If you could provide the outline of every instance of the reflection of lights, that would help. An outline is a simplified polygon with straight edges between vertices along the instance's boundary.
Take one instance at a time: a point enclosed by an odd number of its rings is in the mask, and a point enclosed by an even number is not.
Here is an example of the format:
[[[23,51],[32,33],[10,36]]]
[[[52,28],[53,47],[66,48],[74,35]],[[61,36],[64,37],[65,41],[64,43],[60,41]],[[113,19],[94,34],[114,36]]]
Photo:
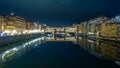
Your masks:
[[[28,43],[31,44],[33,42],[31,41]]]
[[[120,61],[115,61],[116,64],[120,66]]]
[[[33,40],[32,43],[33,43],[37,40]]]
[[[27,45],[29,45],[29,42],[24,44],[23,43],[24,47]]]
[[[31,44],[33,42],[29,41],[28,43]]]
[[[2,60],[4,60],[5,54],[3,52],[2,56]]]
[[[7,50],[6,52],[5,50],[5,53],[9,53],[10,51],[11,50]]]
[[[23,47],[24,47],[28,46],[24,44]]]
[[[24,48],[24,45],[20,45],[22,46],[17,47],[17,50],[20,50]]]
[[[17,48],[13,48],[13,50],[17,51],[18,49]]]
[[[1,60],[2,62],[6,62],[10,58],[12,57],[12,60],[14,56],[20,56],[18,54],[21,54],[21,55],[23,54],[23,50],[25,50],[24,52],[26,51],[26,46],[31,48],[31,46],[32,46],[32,48],[34,48],[40,45],[37,43],[36,42],[39,41],[41,38],[38,38],[28,42],[24,43],[23,44],[16,47],[14,47],[10,49],[3,52],[3,53],[0,54],[1,57]],[[32,45],[29,46],[29,43],[33,43]],[[20,51],[20,52],[19,52]],[[21,54],[22,53],[22,54]]]
[[[36,46],[34,48],[38,46],[38,44],[33,45]]]

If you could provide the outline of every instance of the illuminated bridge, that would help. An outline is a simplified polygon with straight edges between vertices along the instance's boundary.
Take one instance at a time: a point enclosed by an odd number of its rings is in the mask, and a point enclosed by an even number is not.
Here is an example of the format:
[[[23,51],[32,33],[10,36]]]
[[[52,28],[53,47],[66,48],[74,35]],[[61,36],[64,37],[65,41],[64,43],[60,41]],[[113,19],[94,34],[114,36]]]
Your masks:
[[[75,28],[69,27],[65,27],[61,28],[55,27],[56,28],[50,27],[49,27],[45,29],[45,33],[50,33],[55,35],[56,34],[66,34],[64,35],[69,36],[69,34],[74,34],[74,36],[77,32],[77,28],[73,27]]]

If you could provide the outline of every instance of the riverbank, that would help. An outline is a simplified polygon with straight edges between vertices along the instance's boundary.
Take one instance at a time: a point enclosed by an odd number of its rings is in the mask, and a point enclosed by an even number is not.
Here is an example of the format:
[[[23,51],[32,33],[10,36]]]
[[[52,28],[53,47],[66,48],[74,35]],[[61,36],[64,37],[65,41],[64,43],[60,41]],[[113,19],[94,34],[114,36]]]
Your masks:
[[[43,34],[39,33],[35,33],[37,34],[31,34],[21,35],[9,36],[0,37],[0,46],[2,46],[10,44],[21,41],[27,40],[32,38],[41,36]]]

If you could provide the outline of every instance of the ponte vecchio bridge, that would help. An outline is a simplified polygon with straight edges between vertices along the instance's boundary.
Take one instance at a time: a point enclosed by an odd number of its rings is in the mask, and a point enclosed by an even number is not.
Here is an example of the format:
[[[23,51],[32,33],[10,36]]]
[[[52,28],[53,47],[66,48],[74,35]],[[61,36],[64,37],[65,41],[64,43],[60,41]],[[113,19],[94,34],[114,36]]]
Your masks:
[[[62,34],[69,35],[67,34],[72,33],[76,35],[77,33],[77,28],[75,27],[60,27],[62,28],[54,27],[47,27],[44,29],[45,33],[60,34]]]

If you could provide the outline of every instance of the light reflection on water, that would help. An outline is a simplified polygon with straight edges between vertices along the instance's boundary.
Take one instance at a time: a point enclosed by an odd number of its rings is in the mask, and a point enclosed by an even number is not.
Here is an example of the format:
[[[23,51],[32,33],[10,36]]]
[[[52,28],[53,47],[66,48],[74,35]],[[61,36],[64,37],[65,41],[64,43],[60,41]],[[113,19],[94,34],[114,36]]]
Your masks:
[[[48,41],[52,41],[50,42],[57,41],[67,41],[65,42],[70,41],[74,43],[72,44],[79,44],[80,46],[80,47],[89,52],[95,56],[101,59],[106,59],[114,61],[117,65],[120,65],[120,44],[118,43],[106,41],[95,39],[97,40],[91,40],[87,38],[77,37],[79,38],[75,37],[63,37],[59,38],[55,37],[44,37],[46,36],[34,39],[28,40],[23,42],[15,43],[11,45],[3,47],[0,48],[0,68],[4,67],[6,62],[10,62],[9,61],[20,57],[24,54],[32,49],[37,47],[43,43],[47,42]]]
[[[20,56],[24,54],[31,49],[36,47],[41,44],[41,42],[42,38],[40,37],[41,38],[31,39],[33,40],[28,40],[23,43],[24,42],[20,43],[17,43],[7,46],[0,48],[0,63],[1,65],[0,66],[3,66],[5,62],[6,62],[15,58],[19,58]]]
[[[101,59],[106,59],[110,60],[115,61],[116,64],[119,65],[120,65],[120,44],[115,42],[108,41],[102,40],[97,40],[99,39],[94,40],[94,41],[87,38],[83,38],[79,39],[78,45],[79,43],[80,47],[86,50],[97,57]]]

